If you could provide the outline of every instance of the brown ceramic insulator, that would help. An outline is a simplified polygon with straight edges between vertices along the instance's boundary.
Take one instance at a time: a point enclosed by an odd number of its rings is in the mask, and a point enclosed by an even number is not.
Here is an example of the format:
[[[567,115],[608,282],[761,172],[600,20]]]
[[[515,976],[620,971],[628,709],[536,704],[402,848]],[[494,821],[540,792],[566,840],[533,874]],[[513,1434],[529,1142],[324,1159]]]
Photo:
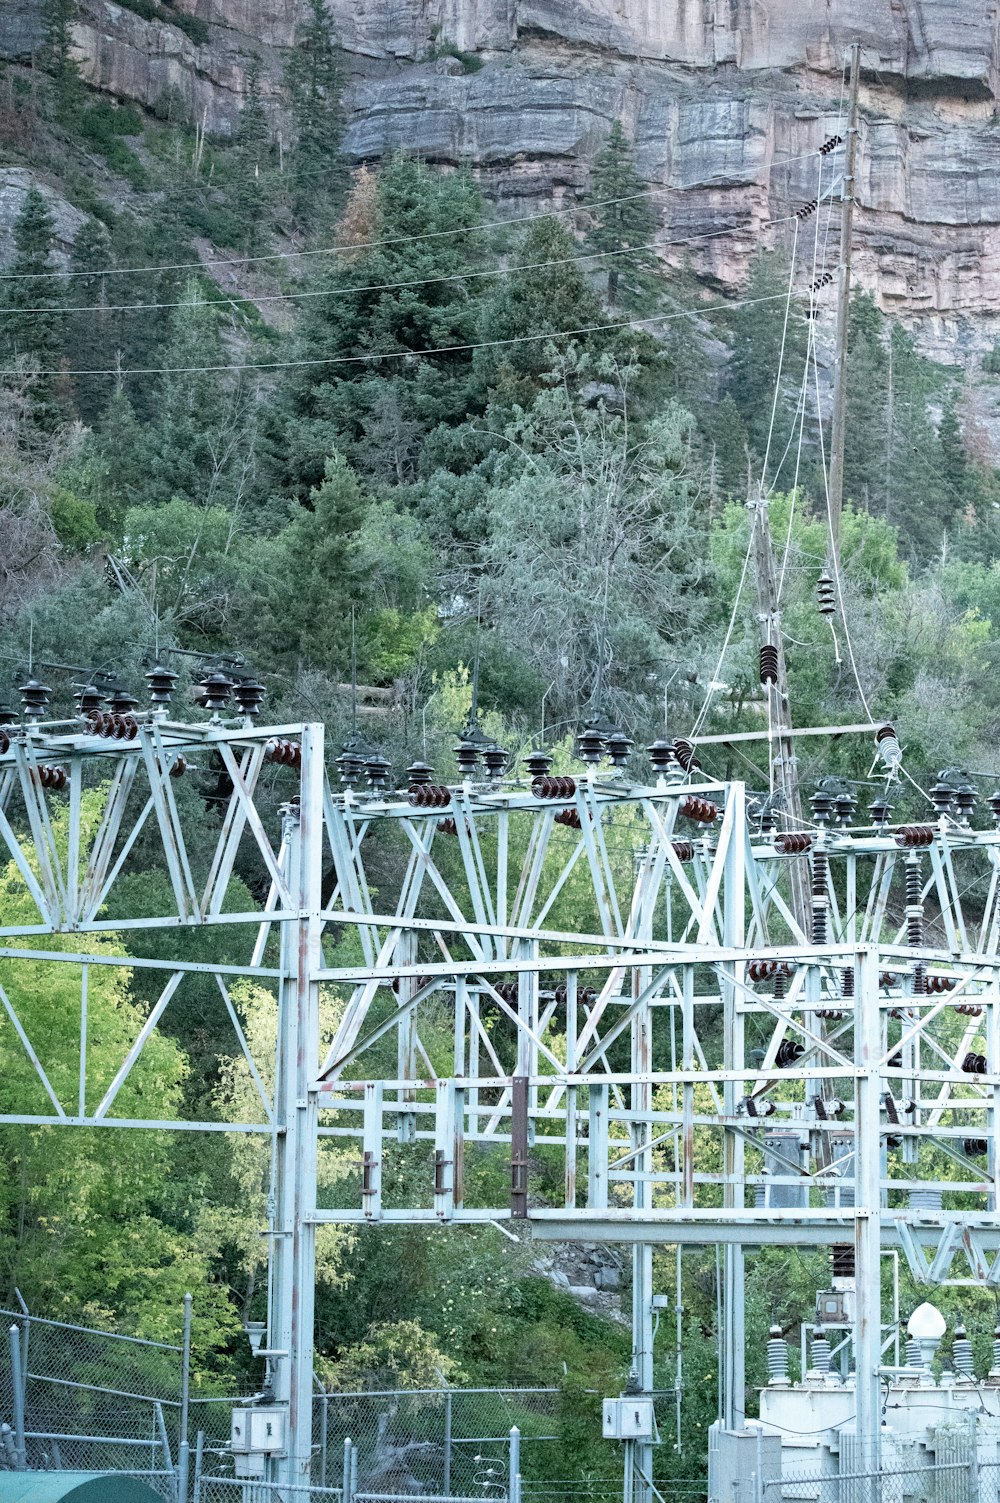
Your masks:
[[[554,816],[554,822],[575,830],[580,830],[582,827],[579,812],[575,809],[564,809]]]
[[[940,994],[949,992],[954,989],[956,983],[955,978],[938,975],[932,975],[927,978],[926,985],[927,994]]]
[[[900,848],[911,849],[922,848],[932,845],[936,830],[931,826],[905,826],[897,830],[895,836],[895,842]]]
[[[679,806],[679,813],[696,822],[707,824],[714,823],[718,818],[718,809],[714,802],[692,795],[684,799]]]
[[[749,979],[754,982],[758,982],[772,978],[777,972],[779,963],[773,960],[755,959],[748,962],[747,971]]]
[[[968,1017],[980,1017],[983,1011],[982,1007],[973,1002],[964,1002],[956,1004],[955,1009],[956,1013]]]
[[[9,750],[10,744],[10,738],[6,731],[0,726],[0,755],[4,755]]]
[[[566,776],[546,776],[536,778],[532,781],[531,790],[533,796],[539,799],[552,799],[573,797],[576,792],[576,782],[574,778]]]
[[[264,752],[264,758],[267,762],[298,769],[301,765],[301,746],[297,743],[279,738],[271,738],[265,743]]]
[[[457,836],[457,825],[454,818],[447,818],[438,822],[437,829],[439,833],[452,836]]]
[[[675,841],[672,843],[674,853],[679,861],[684,862],[690,861],[694,858],[695,852],[695,847],[693,843],[689,841]]]
[[[412,807],[421,808],[445,808],[451,801],[451,791],[446,786],[430,784],[419,784],[410,787],[408,793],[408,802]]]
[[[760,647],[759,662],[759,672],[761,685],[776,684],[778,680],[778,648],[772,644],[765,644]]]
[[[775,849],[779,854],[788,855],[797,855],[806,853],[811,849],[814,838],[811,833],[802,831],[792,831],[776,834],[773,842]]]
[[[987,1064],[985,1056],[976,1052],[970,1052],[965,1055],[960,1068],[965,1073],[982,1075],[987,1073]]]
[[[42,788],[60,791],[66,787],[68,780],[68,775],[62,766],[42,764],[37,769],[37,781]]]
[[[775,1068],[780,1069],[787,1069],[794,1065],[802,1056],[805,1052],[804,1046],[797,1041],[785,1038],[779,1045],[775,1057]]]

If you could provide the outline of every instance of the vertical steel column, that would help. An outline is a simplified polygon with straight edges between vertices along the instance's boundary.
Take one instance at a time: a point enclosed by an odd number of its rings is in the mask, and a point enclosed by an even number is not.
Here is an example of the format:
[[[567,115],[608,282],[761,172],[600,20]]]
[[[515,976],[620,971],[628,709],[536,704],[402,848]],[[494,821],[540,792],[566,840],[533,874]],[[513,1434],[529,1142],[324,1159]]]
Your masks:
[[[414,1009],[406,1009],[397,1027],[397,1073],[400,1081],[417,1078],[416,1033],[416,1022]],[[417,1092],[400,1086],[399,1095],[401,1109],[397,1118],[397,1136],[400,1144],[412,1144],[416,1142],[416,1113],[411,1108]],[[417,956],[417,937],[415,931],[405,931],[400,935],[396,948],[396,962],[402,966],[414,966]],[[418,987],[418,978],[413,976],[399,978],[398,1004],[403,1009]]]
[[[318,1140],[318,1098],[314,1087],[319,1065],[319,989],[314,977],[322,962],[321,879],[323,839],[324,727],[312,724],[302,727],[300,805],[286,808],[287,883],[295,898],[296,916],[282,921],[279,995],[279,1065],[276,1094],[275,1216],[273,1230],[273,1289],[269,1346],[285,1354],[274,1361],[274,1395],[288,1407],[287,1453],[270,1463],[270,1480],[298,1486],[309,1483],[312,1452],[316,1187]]]
[[[187,1503],[190,1461],[189,1425],[190,1373],[191,1345],[192,1295],[187,1292],[184,1297],[184,1310],[181,1399],[179,1430],[177,1479],[177,1496],[181,1503]]]
[[[743,1246],[735,1243],[726,1245],[724,1268],[723,1416],[726,1427],[740,1429],[745,1423],[745,1265]],[[748,837],[745,804],[745,785],[731,782],[726,788],[726,814],[723,829],[728,829],[728,843],[724,853],[723,944],[731,949],[745,946],[746,865]],[[728,962],[720,969],[724,1020],[724,1066],[727,1071],[744,1069],[744,1021],[739,989],[744,980],[744,963]],[[725,1206],[744,1207],[744,1139],[728,1126],[724,1130]],[[735,1119],[737,1101],[743,1090],[743,1082],[730,1078],[723,1083],[724,1110],[727,1123]]]
[[[654,1159],[649,1147],[652,1092],[648,1077],[652,1068],[652,1006],[648,1000],[636,1006],[631,1026],[631,1072],[636,1077],[631,1087],[632,1124],[630,1150],[633,1155],[634,1186],[633,1203],[637,1220],[653,1204],[650,1177]],[[653,1251],[651,1243],[636,1242],[633,1247],[632,1366],[642,1392],[647,1395],[653,1388],[653,1336],[652,1283]],[[631,1503],[651,1503],[653,1452],[651,1441],[634,1442],[631,1472]],[[639,874],[638,901],[634,903],[637,939],[652,939],[652,904],[648,899],[648,889],[654,879],[655,863],[647,858]],[[652,967],[632,968],[633,998],[640,998],[652,982]]]
[[[878,1372],[881,1356],[880,1242],[881,1170],[880,1072],[881,1038],[878,982],[880,961],[876,947],[866,946],[859,949],[857,969],[858,984],[855,1005],[855,1204],[857,1217],[855,1225],[856,1301],[854,1340],[856,1399],[856,1426],[861,1466],[876,1473],[880,1462],[881,1397]]]

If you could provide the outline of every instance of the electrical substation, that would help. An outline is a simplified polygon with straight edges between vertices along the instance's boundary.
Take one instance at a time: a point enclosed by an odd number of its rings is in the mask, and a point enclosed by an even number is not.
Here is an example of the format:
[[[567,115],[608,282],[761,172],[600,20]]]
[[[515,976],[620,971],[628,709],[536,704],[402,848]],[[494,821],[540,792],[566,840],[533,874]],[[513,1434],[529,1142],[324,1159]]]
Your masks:
[[[580,733],[581,775],[557,774],[541,749],[518,768],[470,722],[456,746],[461,782],[445,786],[419,761],[395,787],[385,758],[354,739],[328,760],[321,725],[258,726],[259,686],[210,675],[200,691],[205,720],[172,719],[172,673],[160,664],[150,671],[151,709],[91,694],[75,720],[46,720],[47,688],[33,679],[0,732],[0,837],[35,911],[2,933],[4,966],[65,967],[79,980],[79,1088],[74,1101],[60,1099],[7,994],[1,999],[32,1065],[36,1097],[2,1121],[64,1129],[260,1133],[272,1146],[265,1385],[255,1405],[233,1411],[236,1475],[296,1488],[311,1480],[314,1246],[319,1226],[492,1225],[503,1236],[628,1244],[632,1251],[633,1374],[627,1393],[605,1405],[605,1433],[624,1444],[627,1498],[653,1498],[653,1325],[666,1301],[653,1284],[653,1249],[716,1243],[723,1255],[723,1415],[709,1442],[713,1498],[810,1463],[828,1472],[871,1472],[889,1454],[953,1455],[960,1441],[998,1459],[1000,1348],[991,1375],[975,1373],[964,1332],[954,1346],[956,1372],[933,1378],[930,1361],[944,1325],[931,1305],[917,1313],[901,1349],[898,1312],[882,1296],[882,1267],[905,1265],[919,1286],[994,1286],[1000,1278],[997,1129],[1000,1100],[1000,828],[976,828],[972,785],[941,778],[925,823],[894,823],[890,792],[861,810],[849,786],[820,786],[798,828],[776,828],[776,802],[708,771],[728,736],[657,742],[646,751],[652,776],[633,779],[628,735],[605,723]],[[243,1054],[260,1105],[256,1121],[148,1121],[116,1115],[116,1101],[143,1049],[192,972],[214,978],[233,1031],[225,1050]],[[744,1260],[762,1245],[829,1249],[831,1275],[815,1311],[804,1311],[800,1380],[779,1333],[772,1333],[759,1422],[746,1423]],[[163,982],[156,1002],[109,1083],[88,1080],[87,986],[95,967],[152,969]],[[159,850],[173,900],[156,918],[101,917],[141,835]],[[143,934],[224,924],[245,935],[245,960],[227,965],[143,956]],[[228,778],[213,848],[199,860],[174,788],[214,758]],[[248,978],[277,994],[277,1057],[254,1058],[230,992]],[[260,862],[268,894],[251,912],[224,913],[223,898],[239,851]],[[356,1144],[358,1175],[322,1197],[317,1190],[317,1161],[325,1138]],[[903,756],[893,727],[872,722],[818,731],[865,738],[885,779],[897,777]],[[394,889],[381,869],[376,899],[365,837],[383,823],[403,852]],[[264,773],[281,783],[281,829],[268,828],[257,807]],[[484,1200],[470,1169],[499,1163],[510,1195]],[[973,926],[961,903],[971,873],[989,874],[986,903]],[[380,1171],[389,1142],[413,1167],[387,1194]],[[104,788],[103,813],[86,846],[80,803],[92,788]],[[321,1040],[320,999],[332,987],[343,1001],[333,1038]],[[592,914],[589,931],[560,919],[570,891]],[[425,1018],[451,1033],[449,1064],[423,1035]],[[68,811],[68,851],[53,835],[59,809]],[[102,942],[109,932],[126,940],[129,955]],[[543,1163],[548,1197],[532,1181]]]

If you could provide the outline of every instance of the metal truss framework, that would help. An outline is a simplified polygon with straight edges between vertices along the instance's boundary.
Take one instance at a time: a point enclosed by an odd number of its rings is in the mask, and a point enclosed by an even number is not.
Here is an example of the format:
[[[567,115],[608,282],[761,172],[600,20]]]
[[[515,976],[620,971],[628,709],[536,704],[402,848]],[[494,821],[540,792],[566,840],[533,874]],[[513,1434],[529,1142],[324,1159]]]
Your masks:
[[[269,1342],[278,1399],[289,1406],[289,1452],[271,1462],[276,1480],[302,1482],[310,1470],[315,1231],[323,1223],[531,1224],[535,1238],[620,1241],[633,1244],[634,1356],[640,1386],[652,1388],[652,1255],[655,1244],[720,1243],[726,1248],[725,1399],[729,1425],[743,1417],[743,1250],[767,1243],[852,1248],[858,1291],[853,1335],[859,1435],[879,1436],[879,1250],[900,1248],[918,1282],[1000,1285],[1000,986],[1000,832],[974,831],[947,815],[917,835],[887,828],[813,830],[791,855],[750,832],[744,784],[686,780],[678,768],[651,787],[589,773],[545,797],[514,782],[467,782],[443,792],[430,812],[403,794],[337,788],[328,777],[322,727],[176,723],[154,714],[126,741],[107,741],[70,722],[24,725],[0,757],[0,850],[9,862],[7,888],[34,909],[27,923],[0,922],[0,991],[5,1049],[24,1049],[33,1093],[0,1114],[1,1124],[262,1133],[272,1144]],[[143,1050],[192,974],[214,976],[232,1032],[218,1052],[243,1058],[260,1107],[257,1121],[143,1120],[114,1114],[117,1100]],[[18,967],[68,967],[79,979],[79,1082],[72,1101],[59,1096],[18,1006]],[[163,988],[109,1082],[93,1086],[88,1072],[87,979],[95,966],[159,972]],[[145,930],[194,930],[221,923],[246,938],[239,964],[144,956]],[[152,847],[170,883],[171,911],[143,920],[107,917],[117,884]],[[203,803],[175,798],[177,757],[217,754],[231,791],[214,805],[215,839],[205,856]],[[246,978],[274,989],[278,1013],[276,1059],[254,1058],[232,988]],[[267,829],[256,804],[262,773],[289,737],[298,746],[279,832]],[[339,1205],[319,1199],[316,1168],[326,1139],[357,1144],[357,1173],[338,1183]],[[250,912],[223,911],[236,862],[259,869],[261,902]],[[808,935],[793,910],[792,862],[809,862],[814,895]],[[80,814],[87,789],[102,789],[102,816],[89,837]],[[321,1047],[320,995],[338,999],[336,1034]],[[649,1447],[635,1447],[639,1496],[651,1474]],[[975,925],[962,907],[969,880],[977,886]],[[387,1155],[410,1166],[405,1176],[382,1176]],[[498,1203],[498,1161],[511,1188]]]

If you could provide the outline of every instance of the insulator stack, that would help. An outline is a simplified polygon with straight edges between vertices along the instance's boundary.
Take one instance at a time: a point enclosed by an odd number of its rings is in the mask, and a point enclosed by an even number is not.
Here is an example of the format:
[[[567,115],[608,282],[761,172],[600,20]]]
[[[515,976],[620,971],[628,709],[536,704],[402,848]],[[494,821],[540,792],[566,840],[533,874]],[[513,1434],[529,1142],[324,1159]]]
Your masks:
[[[36,779],[40,787],[55,791],[59,791],[65,788],[68,782],[68,775],[64,767],[57,765],[43,765],[37,766]]]
[[[0,727],[17,724],[18,716],[15,710],[8,704],[4,702],[0,702]]]
[[[955,1011],[957,1014],[969,1017],[978,1017],[982,1015],[982,1007],[974,1001],[966,1001],[955,1004]]]
[[[996,790],[990,796],[988,800],[995,826],[1000,830],[1000,790]]]
[[[486,747],[483,754],[488,776],[491,781],[496,782],[501,780],[506,770],[508,761],[508,754],[506,750],[498,745],[494,744]]]
[[[575,796],[577,784],[574,778],[566,776],[546,776],[533,779],[531,787],[532,795],[539,799],[565,799]]]
[[[773,834],[776,821],[775,809],[769,801],[766,801],[761,809],[759,821],[759,827],[761,836],[765,836]]]
[[[994,1329],[994,1336],[992,1344],[992,1354],[991,1377],[995,1373],[1000,1377],[1000,1324]]]
[[[963,1141],[963,1151],[969,1157],[978,1157],[985,1156],[988,1152],[988,1140],[979,1138],[968,1138]]]
[[[891,774],[895,772],[902,760],[902,751],[894,727],[890,724],[883,724],[876,734],[876,751]]]
[[[774,976],[773,987],[773,997],[779,1000],[785,998],[787,991],[787,983],[788,977],[785,971],[780,971]]]
[[[653,769],[658,774],[664,774],[677,764],[673,744],[661,739],[653,742],[646,749]]]
[[[553,760],[551,756],[543,751],[534,750],[523,760],[530,779],[533,781],[547,777],[550,771]]]
[[[818,208],[818,200],[813,198],[800,206],[794,213],[794,217],[798,220],[802,221],[809,217]]]
[[[596,1001],[597,993],[592,987],[577,987],[577,1001],[580,1006],[590,1006]],[[564,1005],[567,1000],[567,986],[560,985],[555,988],[554,999],[558,1005]]]
[[[841,979],[841,994],[845,999],[853,998],[855,994],[855,970],[853,966],[848,966],[843,968]]]
[[[277,765],[286,766],[297,769],[301,767],[301,745],[281,738],[270,738],[264,745],[264,760]]]
[[[493,989],[502,1000],[508,1004],[517,1003],[519,995],[519,983],[516,981],[501,982],[494,983]]]
[[[421,975],[410,979],[413,992],[419,991],[431,984],[433,978],[425,975]],[[390,983],[392,991],[398,995],[400,991],[401,983],[401,978],[395,976]]]
[[[937,781],[930,787],[929,792],[936,813],[940,816],[950,815],[955,807],[956,790],[950,782],[946,781],[944,773],[939,773]]]
[[[407,798],[410,806],[416,808],[443,808],[448,806],[452,799],[452,791],[444,785],[437,785],[429,784],[418,784],[409,788]]]
[[[913,1337],[909,1337],[905,1343],[906,1367],[913,1369],[922,1369],[924,1365],[920,1341]]]
[[[754,959],[747,964],[747,974],[750,980],[754,982],[780,978],[786,980],[794,974],[794,966],[786,961],[767,959]]]
[[[436,828],[439,833],[451,836],[457,836],[458,831],[456,822],[454,818],[449,817],[439,821]]]
[[[811,1343],[811,1364],[813,1369],[820,1373],[827,1373],[831,1371],[831,1352],[829,1342],[821,1331],[814,1334]]]
[[[255,719],[259,716],[266,693],[265,686],[251,675],[237,681],[233,687],[233,695],[235,699],[238,712],[247,719]]]
[[[701,767],[693,744],[685,738],[676,738],[673,744],[673,753],[677,761],[685,772],[691,772]]]
[[[893,806],[887,798],[878,794],[867,807],[873,824],[877,829],[882,830],[889,822]]]
[[[782,1338],[780,1325],[774,1325],[770,1328],[767,1346],[767,1363],[768,1381],[772,1384],[789,1384],[789,1355],[787,1342]]]
[[[967,782],[960,785],[956,790],[955,796],[959,820],[964,827],[969,827],[977,802],[977,794],[974,786]]]
[[[890,989],[897,984],[898,978],[895,973],[887,971],[880,972],[879,982],[879,986],[885,988]]]
[[[361,776],[364,765],[364,758],[349,741],[336,759],[336,764],[338,768],[342,785],[350,785],[358,781]]]
[[[760,681],[762,685],[778,683],[778,670],[779,664],[777,647],[772,644],[763,644],[760,649]]]
[[[10,737],[4,728],[0,726],[0,755],[6,754],[10,746]]]
[[[582,827],[579,811],[574,808],[567,808],[556,814],[554,818],[554,823],[579,831]]]
[[[818,1008],[815,1014],[817,1018],[835,1022],[843,1020],[844,1016],[843,1010],[836,1008]]]
[[[834,581],[825,570],[819,577],[817,588],[817,604],[820,615],[831,616],[835,613],[836,605],[836,595]]]
[[[214,713],[227,708],[234,684],[222,670],[215,670],[202,681],[195,696],[197,704]]]
[[[706,824],[713,824],[718,818],[719,812],[716,804],[708,800],[694,796],[689,796],[683,800],[679,806],[679,813],[684,816],[696,822]]]
[[[834,134],[823,143],[818,150],[820,156],[826,156],[833,152],[839,145],[843,144],[843,137],[838,134]]]
[[[409,765],[406,771],[408,789],[411,793],[416,789],[433,784],[433,769],[425,762],[418,760]]]
[[[104,698],[103,693],[93,685],[86,685],[78,689],[74,696],[78,707],[78,714],[85,719],[104,708]]]
[[[781,832],[774,837],[774,845],[777,852],[784,855],[798,855],[806,853],[811,849],[814,837],[808,832],[793,832]]]
[[[780,1069],[787,1069],[793,1066],[805,1053],[805,1046],[796,1040],[786,1039],[782,1040],[777,1049],[775,1057],[775,1068]]]
[[[168,775],[172,778],[176,779],[184,775],[188,767],[188,763],[186,758],[181,754],[178,755],[170,766]]]
[[[826,271],[819,276],[809,285],[809,292],[814,293],[831,284],[835,279],[833,272]]]
[[[157,663],[145,674],[151,704],[155,707],[163,709],[169,704],[178,678],[178,674],[165,665]],[[91,692],[97,696],[97,704],[93,706],[94,710],[100,708],[102,697],[92,686],[83,693]],[[84,708],[81,694],[80,699],[82,712]]]
[[[606,752],[606,739],[604,733],[594,725],[586,728],[577,735],[577,750],[580,757],[587,765],[597,766]]]
[[[834,810],[838,826],[842,828],[847,828],[852,824],[858,801],[850,791],[846,789],[838,793],[834,801]]]
[[[37,719],[41,717],[48,706],[51,695],[51,688],[32,677],[19,687],[24,711],[26,716],[31,719]]]
[[[816,847],[812,857],[812,938],[814,944],[825,945],[828,941],[828,858],[826,850]]]
[[[905,871],[905,883],[906,903],[905,912],[908,944],[917,949],[922,945],[924,936],[923,925],[922,875],[919,856],[911,855],[907,860]],[[923,995],[926,991],[926,968],[922,962],[917,962],[914,967],[913,982],[913,991],[915,995]]]
[[[695,853],[695,847],[693,843],[689,841],[674,841],[672,845],[674,853],[679,861],[686,862],[693,860]]]
[[[965,1326],[960,1323],[955,1327],[952,1350],[952,1364],[955,1372],[967,1377],[974,1377],[974,1360],[972,1343],[968,1338]]]
[[[109,711],[98,711],[89,717],[85,728],[88,734],[100,736],[105,739],[132,740],[138,735],[139,729],[138,722],[134,716],[127,714],[116,714]]]
[[[941,994],[949,992],[954,989],[956,982],[954,978],[940,975],[934,975],[926,978],[925,990],[926,994]],[[961,1011],[963,1004],[958,1004],[957,1010]]]
[[[829,824],[833,811],[834,801],[833,796],[827,789],[819,787],[810,798],[810,806],[813,817],[817,824],[824,827]]]
[[[607,754],[613,766],[623,769],[627,764],[634,742],[621,728],[617,728],[608,735],[606,743]]]
[[[936,832],[933,826],[904,826],[897,830],[895,836],[895,842],[898,847],[905,849],[925,848],[933,844]]]
[[[960,1069],[965,1073],[982,1075],[987,1073],[987,1063],[984,1055],[976,1052],[968,1052],[964,1057]]]
[[[374,791],[383,791],[388,787],[390,768],[390,762],[378,752],[367,757],[364,762],[364,769],[368,786]]]
[[[469,779],[475,774],[479,761],[480,749],[476,742],[462,738],[454,749],[460,775],[465,779]]]

